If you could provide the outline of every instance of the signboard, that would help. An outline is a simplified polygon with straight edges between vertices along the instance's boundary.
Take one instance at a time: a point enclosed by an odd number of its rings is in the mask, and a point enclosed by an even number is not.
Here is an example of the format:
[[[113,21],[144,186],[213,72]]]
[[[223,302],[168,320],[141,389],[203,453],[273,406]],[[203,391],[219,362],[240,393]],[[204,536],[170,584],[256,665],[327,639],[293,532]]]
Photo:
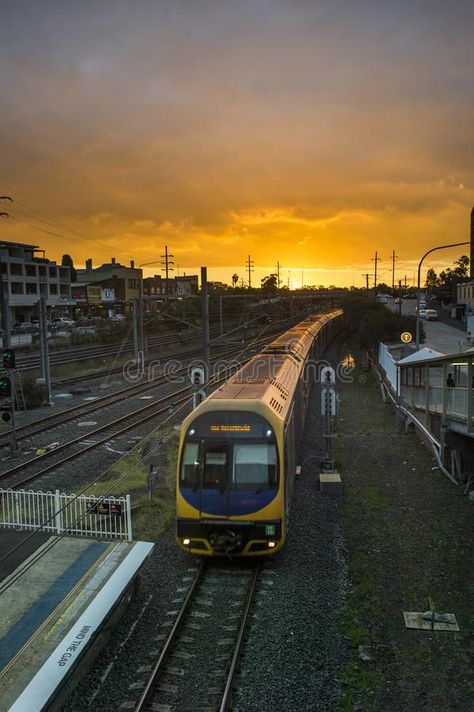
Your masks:
[[[400,337],[402,342],[404,343],[408,343],[412,341],[412,334],[409,332],[403,332]]]
[[[94,514],[108,516],[120,516],[122,513],[122,504],[114,502],[108,502],[102,500],[96,503],[95,503],[90,506],[89,512]]]
[[[89,303],[101,303],[101,287],[94,285],[87,285],[87,299]]]

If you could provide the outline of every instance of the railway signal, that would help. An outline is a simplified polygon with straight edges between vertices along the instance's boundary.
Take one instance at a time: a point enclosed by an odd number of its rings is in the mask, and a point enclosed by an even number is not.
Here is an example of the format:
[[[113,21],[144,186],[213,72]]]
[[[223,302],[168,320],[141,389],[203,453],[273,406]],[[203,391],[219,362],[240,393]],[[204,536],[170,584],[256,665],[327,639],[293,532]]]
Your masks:
[[[0,397],[7,398],[11,396],[12,390],[11,378],[8,376],[2,376],[0,379]]]
[[[3,405],[1,408],[1,416],[0,416],[3,422],[8,423],[9,423],[12,417],[12,406],[8,405]]]
[[[15,363],[15,352],[9,348],[5,348],[3,351],[3,367],[6,369],[15,369],[16,364]]]

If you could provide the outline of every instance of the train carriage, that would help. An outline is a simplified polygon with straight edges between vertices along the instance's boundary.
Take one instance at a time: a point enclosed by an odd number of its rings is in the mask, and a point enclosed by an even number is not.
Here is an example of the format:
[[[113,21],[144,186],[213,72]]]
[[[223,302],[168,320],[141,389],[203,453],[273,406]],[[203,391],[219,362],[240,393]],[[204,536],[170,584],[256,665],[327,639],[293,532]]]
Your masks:
[[[183,549],[199,555],[250,556],[275,553],[283,546],[286,535],[300,439],[302,434],[315,364],[337,330],[341,328],[342,310],[337,310],[327,314],[309,317],[276,339],[195,409],[183,422],[180,435],[177,481],[177,541]]]

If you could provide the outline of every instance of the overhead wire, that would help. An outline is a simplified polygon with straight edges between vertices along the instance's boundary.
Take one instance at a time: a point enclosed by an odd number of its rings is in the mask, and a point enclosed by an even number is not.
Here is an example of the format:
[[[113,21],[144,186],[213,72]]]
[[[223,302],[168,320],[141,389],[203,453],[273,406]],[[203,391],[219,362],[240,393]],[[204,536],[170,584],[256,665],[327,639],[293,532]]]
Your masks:
[[[27,564],[20,568],[16,577],[12,576],[0,584],[0,595],[4,592],[38,561],[55,545],[84,517],[90,514],[91,508],[107,497],[112,495],[114,489],[133,474],[137,468],[143,464],[163,446],[176,433],[172,432],[160,440],[157,447],[149,451],[111,485],[109,491],[96,499],[85,513],[79,516],[64,530],[56,536],[36,553],[29,557]],[[58,515],[70,507],[79,497],[84,495],[88,490],[99,482],[126,457],[130,456],[134,451],[140,447],[143,441],[140,441],[129,451],[103,471],[100,475],[77,494],[73,498],[50,517],[42,522],[38,529],[34,530],[20,542],[6,552],[0,559],[0,565],[8,558],[40,532]],[[181,404],[177,410],[173,410],[159,425],[144,438],[149,438],[165,425],[191,402],[193,396],[191,396]],[[269,327],[267,323],[258,334],[236,355],[232,357],[227,368],[231,368],[233,362],[237,361],[248,350],[253,346]],[[218,382],[222,374],[217,374],[210,379],[207,385],[213,385]]]

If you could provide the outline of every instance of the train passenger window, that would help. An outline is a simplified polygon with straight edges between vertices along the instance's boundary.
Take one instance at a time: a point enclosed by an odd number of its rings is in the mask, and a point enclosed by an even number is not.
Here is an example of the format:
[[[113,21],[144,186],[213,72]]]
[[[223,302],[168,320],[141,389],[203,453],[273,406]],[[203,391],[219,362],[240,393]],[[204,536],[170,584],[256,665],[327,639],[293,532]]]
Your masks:
[[[233,478],[233,487],[236,489],[251,489],[256,488],[268,489],[276,487],[277,475],[277,458],[275,444],[235,444],[234,449]]]
[[[204,457],[203,480],[202,488],[209,489],[219,489],[223,490],[227,488],[228,454],[228,446],[224,444],[216,445],[207,447]]]
[[[183,456],[181,470],[181,481],[183,485],[191,487],[197,486],[199,481],[199,461],[198,459],[199,443],[187,443],[185,446]]]

